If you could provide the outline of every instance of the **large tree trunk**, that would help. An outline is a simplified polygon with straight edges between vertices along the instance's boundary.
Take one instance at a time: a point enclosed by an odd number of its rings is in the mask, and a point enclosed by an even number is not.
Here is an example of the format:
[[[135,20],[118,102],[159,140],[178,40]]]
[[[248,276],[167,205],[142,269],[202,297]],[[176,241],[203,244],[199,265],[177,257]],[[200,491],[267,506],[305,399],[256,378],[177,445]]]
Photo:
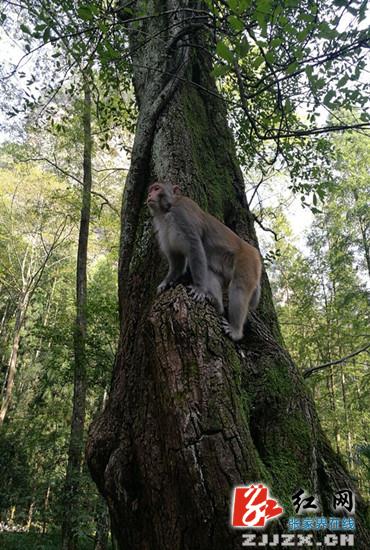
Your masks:
[[[210,75],[210,59],[202,47],[209,46],[207,30],[198,26],[205,21],[185,9],[174,14],[143,20],[136,32],[131,35],[135,88],[140,109],[130,171],[126,184],[123,209],[120,266],[121,335],[110,395],[105,410],[92,426],[87,449],[88,462],[94,479],[109,505],[113,529],[120,548],[134,550],[221,550],[241,548],[241,533],[229,527],[231,489],[234,485],[260,480],[270,485],[272,494],[291,512],[291,495],[300,487],[321,496],[324,513],[329,514],[329,502],[334,488],[354,486],[322,434],[314,409],[301,377],[283,347],[267,277],[263,276],[262,299],[256,315],[251,318],[242,343],[235,345],[223,335],[219,318],[212,306],[195,304],[181,285],[156,299],[155,289],[166,269],[166,262],[160,259],[144,198],[147,185],[155,180],[177,183],[205,209],[213,213],[245,239],[256,244],[252,218],[245,200],[243,178],[237,163],[233,138],[227,125],[225,106],[214,94],[216,90]],[[176,1],[156,5],[158,12],[190,7],[189,3]],[[357,548],[367,548],[363,524],[357,530]],[[136,47],[149,36],[155,37],[141,48]],[[360,513],[364,510],[359,500],[357,509]],[[147,12],[155,8],[149,1]]]

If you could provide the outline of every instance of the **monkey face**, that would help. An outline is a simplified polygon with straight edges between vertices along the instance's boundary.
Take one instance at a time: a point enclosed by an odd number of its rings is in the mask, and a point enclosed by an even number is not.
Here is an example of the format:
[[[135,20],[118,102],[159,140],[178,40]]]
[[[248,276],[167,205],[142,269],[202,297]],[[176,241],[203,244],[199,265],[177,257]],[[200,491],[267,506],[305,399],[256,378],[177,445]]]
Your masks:
[[[160,201],[160,198],[163,194],[163,187],[162,185],[158,183],[153,183],[150,187],[148,191],[147,202],[147,204],[149,207]]]
[[[171,206],[173,202],[173,191],[172,186],[163,184],[156,182],[150,186],[146,202],[152,214],[160,212],[167,212]]]

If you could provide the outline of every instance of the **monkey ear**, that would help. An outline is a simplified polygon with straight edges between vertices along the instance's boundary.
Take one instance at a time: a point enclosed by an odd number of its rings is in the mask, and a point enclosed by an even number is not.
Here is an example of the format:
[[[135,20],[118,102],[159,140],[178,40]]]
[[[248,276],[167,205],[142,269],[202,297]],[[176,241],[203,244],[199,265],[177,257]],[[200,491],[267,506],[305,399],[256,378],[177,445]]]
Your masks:
[[[181,195],[181,190],[179,186],[178,185],[174,185],[173,188],[173,193],[176,195]]]

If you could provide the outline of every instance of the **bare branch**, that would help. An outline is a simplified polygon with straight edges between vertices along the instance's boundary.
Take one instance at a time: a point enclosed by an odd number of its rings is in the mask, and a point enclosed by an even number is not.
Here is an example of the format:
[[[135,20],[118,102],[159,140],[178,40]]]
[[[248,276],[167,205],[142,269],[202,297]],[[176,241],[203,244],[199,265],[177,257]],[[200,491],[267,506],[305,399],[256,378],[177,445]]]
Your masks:
[[[99,173],[109,171],[128,171],[128,168],[124,167],[113,167],[109,168],[105,168],[97,169],[93,169],[94,172]]]
[[[263,140],[271,140],[288,138],[295,137],[307,137],[313,135],[321,134],[330,132],[334,132],[348,130],[356,130],[363,129],[370,130],[370,125],[369,121],[364,123],[352,124],[347,125],[345,124],[329,126],[300,130],[295,130],[281,134],[277,133],[272,135],[256,136]],[[278,132],[278,129],[272,130]]]
[[[303,372],[303,377],[305,378],[309,377],[313,373],[331,366],[337,365],[343,363],[347,361],[351,358],[360,354],[367,350],[369,347],[370,349],[370,343],[367,344],[367,345],[360,349],[342,358],[329,362],[307,369]]]
[[[52,166],[61,173],[67,177],[72,179],[81,185],[83,185],[83,184],[82,180],[81,180],[72,174],[68,172],[57,164],[49,159],[45,157],[32,157],[28,158],[21,158],[20,161],[23,162],[45,162],[51,165]]]
[[[106,204],[108,206],[119,216],[120,216],[120,212],[114,207],[104,195],[100,193],[95,191],[91,191],[91,195],[92,194],[102,199],[103,201],[101,208]]]
[[[75,181],[80,185],[83,185],[83,182],[79,178],[62,168],[56,163],[45,157],[34,157],[32,158],[23,158],[19,160],[22,162],[45,162],[49,164],[65,176]],[[117,215],[120,215],[119,212],[103,194],[95,191],[91,191],[91,194],[103,199],[104,202],[103,205],[105,204],[109,206]],[[113,168],[108,170],[126,170],[123,168]]]
[[[272,233],[276,242],[278,242],[279,239],[276,232],[269,228],[264,227],[261,220],[254,214],[253,213],[253,218],[256,223],[260,226],[263,231]]]

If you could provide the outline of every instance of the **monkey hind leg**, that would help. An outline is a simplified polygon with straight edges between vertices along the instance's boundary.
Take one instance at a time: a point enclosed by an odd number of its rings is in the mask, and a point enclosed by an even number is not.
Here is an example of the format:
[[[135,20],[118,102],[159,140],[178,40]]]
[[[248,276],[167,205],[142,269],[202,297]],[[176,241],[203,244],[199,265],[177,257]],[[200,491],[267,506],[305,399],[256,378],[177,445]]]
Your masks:
[[[225,322],[224,325],[224,330],[232,340],[237,341],[242,339],[244,324],[247,317],[249,308],[253,300],[253,305],[258,302],[257,289],[248,287],[247,288],[232,281],[229,288],[228,322],[229,327]]]
[[[207,275],[208,279],[207,284],[207,292],[218,313],[222,315],[224,311],[222,289],[222,284],[219,276],[210,270],[209,270]]]
[[[254,290],[251,297],[249,305],[249,309],[253,311],[256,310],[259,303],[260,298],[261,294],[261,288],[259,284],[258,284],[256,288]]]

